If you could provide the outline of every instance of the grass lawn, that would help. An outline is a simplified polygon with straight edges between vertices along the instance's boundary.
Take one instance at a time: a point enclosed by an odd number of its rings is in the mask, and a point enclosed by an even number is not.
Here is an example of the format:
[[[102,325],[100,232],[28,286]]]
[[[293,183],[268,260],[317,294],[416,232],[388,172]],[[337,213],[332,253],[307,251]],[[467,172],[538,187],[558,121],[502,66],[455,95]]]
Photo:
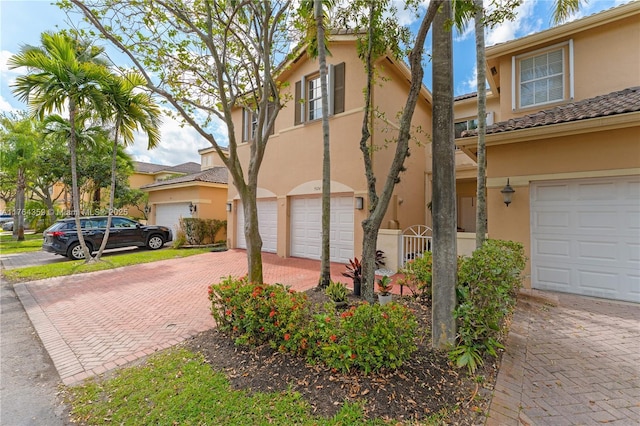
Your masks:
[[[37,234],[25,234],[25,241],[16,241],[11,234],[0,236],[0,253],[5,254],[11,254],[38,251],[42,248],[42,233]]]
[[[198,254],[210,252],[211,248],[193,249],[177,249],[168,247],[162,249],[153,251],[143,250],[136,250],[120,254],[116,254],[102,257],[100,262],[87,264],[83,260],[60,262],[51,264],[27,267],[8,270],[3,271],[3,276],[7,279],[13,281],[29,281],[69,275],[112,269],[120,267],[169,259],[186,257]]]
[[[145,364],[120,370],[114,377],[104,380],[91,380],[80,386],[68,388],[68,398],[74,423],[96,425],[116,424],[193,425],[385,425],[381,420],[365,421],[361,406],[346,403],[334,418],[316,417],[311,412],[310,405],[295,392],[255,393],[232,389],[224,374],[213,371],[200,355],[185,349],[173,349],[149,358]]]

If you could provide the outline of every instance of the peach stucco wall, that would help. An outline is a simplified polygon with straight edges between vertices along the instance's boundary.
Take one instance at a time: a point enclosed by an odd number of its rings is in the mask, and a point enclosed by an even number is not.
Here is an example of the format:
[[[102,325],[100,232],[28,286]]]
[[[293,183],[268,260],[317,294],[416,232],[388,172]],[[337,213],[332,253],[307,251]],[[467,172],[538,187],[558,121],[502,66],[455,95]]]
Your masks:
[[[512,52],[495,58],[489,58],[488,62],[490,66],[497,63],[500,70],[500,91],[501,105],[500,122],[505,120],[551,107],[557,104],[551,104],[513,111],[511,98],[512,88],[512,56],[542,48],[573,40],[574,60],[574,81],[575,93],[574,100],[581,100],[639,85],[640,67],[640,51],[638,44],[640,33],[639,16],[637,12],[640,7],[637,3],[623,6],[624,10],[636,10],[635,14],[604,25],[590,26],[585,29],[555,38],[534,47],[528,46],[524,50]],[[588,19],[597,19],[596,15]]]
[[[277,117],[274,134],[270,137],[259,176],[258,185],[263,196],[278,200],[278,238],[277,253],[281,256],[288,256],[290,252],[290,206],[292,197],[321,196],[323,146],[321,121],[314,121],[295,126],[293,100],[290,100]],[[332,64],[345,63],[345,111],[330,118],[331,170],[332,194],[367,197],[362,153],[359,146],[363,116],[364,101],[362,92],[365,82],[363,66],[355,51],[353,42],[338,42],[331,45],[331,56],[327,60]],[[420,125],[425,133],[414,132],[421,145],[412,142],[411,155],[406,162],[407,171],[402,174],[382,226],[403,227],[423,223],[425,206],[424,170],[426,163],[425,151],[431,126],[430,110],[425,99],[421,96],[413,121],[416,126]],[[379,118],[374,126],[371,144],[375,144],[374,159],[374,169],[378,176],[378,187],[383,184],[396,146],[391,142],[385,148],[385,139],[393,139],[397,133],[398,124],[397,113],[404,105],[408,88],[406,77],[396,73],[387,72],[394,67],[390,64],[380,69],[381,75],[391,78],[375,87],[374,100],[386,117],[386,124]],[[285,78],[292,83],[283,89],[282,98],[293,99],[294,82],[318,70],[317,61],[302,60],[288,71]],[[364,210],[354,210],[354,255],[360,257],[362,241],[361,223],[366,214],[366,206]],[[235,207],[229,217],[229,240],[231,248],[236,246]],[[249,144],[239,146],[238,153],[244,165],[248,164]],[[235,116],[235,127],[239,133],[242,127],[240,110]],[[237,192],[234,186],[229,184],[229,200],[237,199]]]
[[[487,203],[488,221],[488,231],[491,238],[515,240],[523,243],[528,257],[530,257],[530,201],[529,190],[531,182],[549,180],[640,174],[640,126],[630,128],[597,132],[525,142],[493,146],[487,147],[488,167],[488,199]],[[505,206],[500,191],[506,183],[507,177],[515,191],[511,205]],[[530,265],[527,265],[525,285],[530,286]]]
[[[148,223],[154,224],[155,220],[156,206],[160,204],[177,203],[186,203],[191,202],[197,206],[197,212],[191,217],[223,220],[227,219],[226,205],[227,199],[227,190],[226,185],[210,184],[203,185],[193,185],[171,188],[166,188],[149,192],[149,204],[152,208]],[[226,240],[226,235],[224,230],[221,230],[215,240]]]

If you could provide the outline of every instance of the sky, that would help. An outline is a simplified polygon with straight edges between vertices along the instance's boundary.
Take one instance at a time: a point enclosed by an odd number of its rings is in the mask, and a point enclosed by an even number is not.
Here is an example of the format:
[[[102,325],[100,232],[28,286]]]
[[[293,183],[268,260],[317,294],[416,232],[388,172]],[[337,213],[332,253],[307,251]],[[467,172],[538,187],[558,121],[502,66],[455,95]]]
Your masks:
[[[24,45],[39,45],[41,32],[54,31],[69,27],[69,18],[50,0],[0,0],[0,113],[27,110],[27,106],[14,98],[10,85],[23,70],[9,70],[6,61]],[[199,163],[201,159],[197,150],[211,145],[191,128],[165,115],[161,129],[162,140],[159,146],[152,150],[147,150],[144,138],[140,135],[127,150],[135,160],[166,165],[176,165],[191,161]],[[518,8],[516,20],[504,23],[497,27],[488,31],[486,35],[487,46],[523,37],[549,28],[554,1],[550,0],[524,0],[523,4]],[[476,91],[475,74],[475,43],[472,25],[467,31],[454,34],[454,88],[456,96]],[[568,20],[573,20],[596,13],[627,2],[629,0],[590,0],[582,3],[581,10]],[[431,70],[425,69],[425,85],[430,89],[431,79]],[[408,15],[400,16],[401,23],[408,25],[415,24]],[[118,54],[104,42],[107,52],[112,58],[117,58]],[[220,125],[217,136],[226,138],[224,128]],[[430,39],[426,50],[430,50]]]

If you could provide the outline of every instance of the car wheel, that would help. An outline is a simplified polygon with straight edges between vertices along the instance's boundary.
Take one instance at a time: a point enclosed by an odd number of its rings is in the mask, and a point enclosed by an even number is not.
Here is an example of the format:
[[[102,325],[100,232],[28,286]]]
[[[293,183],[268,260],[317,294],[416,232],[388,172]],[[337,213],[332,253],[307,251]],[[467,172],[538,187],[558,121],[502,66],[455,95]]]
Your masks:
[[[159,249],[164,245],[164,241],[163,237],[157,234],[155,234],[150,236],[147,242],[147,248],[151,250],[155,250]]]
[[[80,244],[76,242],[76,243],[72,244],[70,248],[68,249],[67,256],[68,257],[73,260],[80,260],[85,258],[85,255]],[[88,244],[87,246],[90,252],[92,251],[92,247]]]

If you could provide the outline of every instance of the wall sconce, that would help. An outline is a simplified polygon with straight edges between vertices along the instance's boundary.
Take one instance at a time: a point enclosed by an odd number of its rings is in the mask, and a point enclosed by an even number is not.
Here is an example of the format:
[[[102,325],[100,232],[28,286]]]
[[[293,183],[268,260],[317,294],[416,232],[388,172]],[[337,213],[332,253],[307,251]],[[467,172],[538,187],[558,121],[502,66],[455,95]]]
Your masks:
[[[355,197],[355,209],[360,210],[362,210],[364,207],[364,198],[362,197]]]
[[[147,205],[145,205],[144,209],[144,213],[147,215],[149,215],[151,211],[151,205],[150,207],[147,203]]]
[[[512,201],[513,192],[515,194],[515,190],[511,187],[509,182],[509,178],[508,177],[507,182],[507,183],[504,188],[499,192],[501,192],[503,196],[503,200],[507,208]]]
[[[226,202],[226,210],[227,212],[231,212],[232,210],[232,203],[228,202],[227,204]]]
[[[191,215],[193,215],[196,211],[197,213],[197,205],[194,205],[193,202],[190,202],[189,205],[189,210]]]

